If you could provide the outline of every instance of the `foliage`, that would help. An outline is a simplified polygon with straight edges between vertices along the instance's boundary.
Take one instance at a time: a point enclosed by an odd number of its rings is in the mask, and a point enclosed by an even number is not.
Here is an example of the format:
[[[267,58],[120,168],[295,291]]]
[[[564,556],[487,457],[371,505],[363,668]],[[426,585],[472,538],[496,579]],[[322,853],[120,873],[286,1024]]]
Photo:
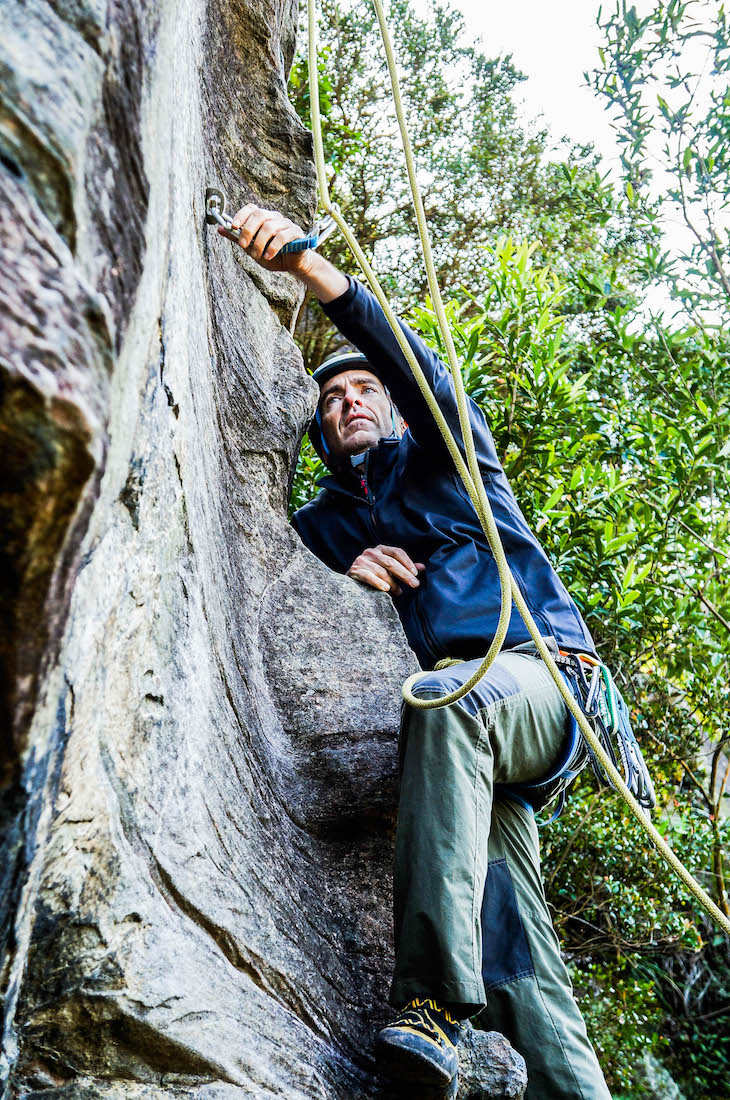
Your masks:
[[[566,146],[564,161],[546,158],[546,133],[519,122],[514,93],[523,79],[509,58],[489,59],[466,39],[462,17],[439,0],[433,0],[426,16],[417,15],[408,0],[391,0],[390,11],[409,130],[414,147],[440,280],[485,291],[481,249],[505,232],[537,240],[541,256],[572,277],[592,278],[598,240],[607,265],[621,271],[626,237],[636,231],[616,215],[612,194],[589,147]],[[325,150],[332,198],[338,202],[368,256],[373,259],[387,293],[404,308],[424,298],[426,284],[380,37],[372,7],[345,0],[324,0],[321,6],[319,83],[325,126]],[[308,368],[313,369],[338,342],[329,323],[318,308],[309,301],[300,316],[297,334]],[[303,121],[310,123],[305,60],[301,55],[295,62],[290,79],[290,96]],[[354,274],[353,262],[338,235],[328,241],[328,257],[340,268]]]
[[[588,959],[571,960],[570,971],[575,993],[601,1065],[606,1068],[607,1083],[614,1100],[636,1100],[640,1097],[656,1095],[642,1088],[637,1069],[643,1055],[648,1052],[665,1054],[668,1041],[660,1032],[664,1019],[662,1008],[657,999],[651,977],[635,973],[631,968],[606,966]]]
[[[677,840],[688,831],[680,823],[685,805],[703,825],[716,874],[722,870],[723,837],[717,779],[722,760],[728,695],[725,653],[730,621],[730,586],[724,564],[730,508],[730,374],[724,366],[728,349],[715,336],[694,328],[636,335],[621,308],[602,312],[588,341],[584,330],[568,333],[561,309],[568,292],[556,275],[530,264],[530,247],[517,248],[508,237],[491,252],[489,292],[478,299],[469,294],[448,307],[468,390],[486,409],[501,460],[525,512],[579,606],[637,715],[637,725],[657,775],[666,780],[675,799]],[[435,317],[427,305],[412,311],[417,327],[439,348]],[[701,753],[710,753],[716,768],[698,769],[689,762]],[[714,888],[724,897],[720,878]],[[628,881],[622,868],[617,880]]]
[[[662,319],[647,314],[652,338],[627,339],[628,332],[617,341],[621,375],[641,372],[647,411],[637,433],[624,432],[624,448],[630,456],[637,439],[655,437],[656,462],[642,489],[642,538],[648,511],[665,518],[664,561],[650,566],[646,579],[659,603],[668,590],[675,596],[674,614],[652,644],[665,646],[669,676],[642,667],[634,680],[642,727],[658,747],[666,778],[682,779],[679,794],[701,815],[712,838],[711,881],[721,900],[725,895],[723,858],[728,852],[727,648],[730,623],[725,579],[728,551],[727,444],[729,279],[728,268],[730,169],[728,142],[730,119],[730,44],[725,6],[715,0],[668,0],[639,18],[636,9],[619,3],[601,27],[605,44],[591,81],[615,112],[627,200],[645,238],[644,272],[648,282],[660,283],[686,321],[670,332]],[[730,1065],[727,1023],[730,1009],[727,945],[715,937],[694,955],[669,952],[657,959],[655,980],[666,1007],[672,1070],[681,1077],[685,1094],[698,1100],[717,1093]]]
[[[289,515],[315,497],[318,490],[317,483],[320,479],[327,475],[328,471],[313,448],[307,436],[305,436],[301,449],[289,503]]]
[[[569,289],[555,274],[530,263],[531,248],[506,238],[489,255],[489,291],[480,298],[465,294],[449,303],[449,314],[468,389],[487,411],[500,457],[526,514],[582,610],[605,658],[611,663],[631,708],[662,802],[658,826],[683,861],[725,907],[724,861],[730,839],[726,784],[717,779],[726,764],[728,688],[726,648],[730,615],[730,584],[723,569],[730,504],[730,374],[726,366],[729,346],[713,333],[693,326],[636,333],[623,309],[596,302],[592,322],[570,327],[563,312]],[[547,889],[565,945],[611,975],[608,985],[628,982],[637,998],[641,984],[635,976],[641,959],[662,954],[678,959],[696,956],[709,932],[685,893],[614,799],[598,794],[585,777],[570,801],[568,813],[547,833],[543,851]],[[628,1087],[627,1070],[652,1033],[635,1012],[605,1032],[604,1010],[594,1005],[589,1019],[595,1041],[606,1049],[617,1088]],[[438,349],[440,336],[428,304],[412,311],[417,326]],[[715,1043],[706,1054],[706,1068],[726,1050]],[[651,887],[647,890],[646,865],[651,865]]]
[[[648,274],[662,278],[683,307],[700,319],[709,311],[726,324],[730,307],[730,277],[727,266],[730,225],[727,206],[730,201],[730,41],[725,4],[719,0],[670,0],[658,3],[641,19],[634,8],[621,3],[601,26],[604,44],[600,52],[601,66],[589,76],[594,87],[615,110],[617,135],[621,144],[626,193],[653,239],[645,255]],[[688,234],[685,248],[662,251],[662,230],[674,222],[682,222]]]
[[[652,980],[665,1013],[664,1031],[669,1044],[666,1060],[668,1066],[677,1077],[686,1076],[683,1087],[688,1100],[730,1100],[730,1082],[727,1071],[730,1061],[730,1029],[727,1024],[730,1013],[730,945],[726,937],[713,933],[701,951],[691,954],[667,955],[643,962],[643,973]]]

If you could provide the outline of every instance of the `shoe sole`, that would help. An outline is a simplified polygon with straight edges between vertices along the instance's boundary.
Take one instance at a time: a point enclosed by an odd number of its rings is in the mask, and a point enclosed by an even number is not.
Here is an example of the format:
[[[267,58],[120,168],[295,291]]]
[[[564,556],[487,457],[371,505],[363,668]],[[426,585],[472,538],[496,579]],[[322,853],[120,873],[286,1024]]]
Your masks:
[[[384,1075],[403,1082],[433,1086],[443,1091],[451,1086],[455,1075],[427,1058],[420,1052],[410,1048],[401,1041],[392,1043],[385,1039],[379,1038],[376,1043],[376,1060],[379,1071]]]
[[[392,1081],[391,1084],[396,1086],[398,1100],[456,1100],[459,1089],[459,1080],[457,1075],[444,1090],[444,1086],[425,1085],[421,1083],[408,1084],[403,1082]]]

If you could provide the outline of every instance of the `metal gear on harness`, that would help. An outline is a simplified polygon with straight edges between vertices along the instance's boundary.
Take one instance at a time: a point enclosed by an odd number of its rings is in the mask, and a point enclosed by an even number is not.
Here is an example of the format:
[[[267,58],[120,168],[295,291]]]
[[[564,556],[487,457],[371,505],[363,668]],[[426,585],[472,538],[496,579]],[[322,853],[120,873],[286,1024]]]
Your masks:
[[[656,806],[656,796],[650,775],[631,725],[628,708],[616,686],[607,666],[589,654],[561,653],[555,659],[565,676],[578,703],[591,726],[601,746],[614,768],[621,770],[626,786],[644,811],[648,812]],[[588,739],[584,738],[590,764],[599,783],[615,790],[620,789],[603,766],[594,748]]]

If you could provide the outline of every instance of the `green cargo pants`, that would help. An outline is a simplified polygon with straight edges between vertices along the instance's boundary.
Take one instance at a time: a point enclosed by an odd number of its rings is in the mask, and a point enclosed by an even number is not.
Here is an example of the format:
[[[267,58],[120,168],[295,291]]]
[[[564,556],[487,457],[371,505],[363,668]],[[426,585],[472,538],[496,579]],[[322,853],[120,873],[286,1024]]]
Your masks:
[[[451,1004],[463,1018],[479,1014],[479,1025],[503,1033],[527,1061],[529,1100],[611,1100],[608,1090],[575,1000],[546,904],[540,873],[539,845],[533,810],[526,800],[504,790],[510,784],[536,782],[563,765],[572,719],[544,663],[535,655],[504,650],[471,694],[451,706],[426,712],[405,708],[401,733],[401,789],[394,872],[396,961],[391,1000],[396,1007],[422,995]],[[428,698],[442,695],[467,679],[479,662],[468,662],[429,674],[419,683],[416,694]]]

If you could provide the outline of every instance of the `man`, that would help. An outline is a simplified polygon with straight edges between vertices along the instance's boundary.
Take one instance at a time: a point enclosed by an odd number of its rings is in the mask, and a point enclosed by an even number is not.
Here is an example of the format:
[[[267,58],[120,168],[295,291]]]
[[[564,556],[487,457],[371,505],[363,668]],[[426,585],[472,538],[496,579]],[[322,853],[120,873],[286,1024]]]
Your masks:
[[[514,607],[503,649],[483,680],[463,700],[442,709],[405,710],[401,733],[401,786],[394,873],[396,957],[391,999],[399,1015],[376,1039],[380,1069],[391,1077],[423,1086],[422,1095],[457,1095],[459,1022],[479,1014],[481,1025],[504,1033],[527,1060],[529,1100],[611,1100],[575,1001],[544,898],[534,812],[582,767],[584,752],[575,724]],[[304,234],[284,216],[248,204],[233,219],[241,247],[266,269],[290,272],[318,297],[325,311],[360,354],[334,357],[315,372],[321,397],[309,435],[331,471],[318,497],[295,513],[293,524],[307,546],[331,568],[392,596],[411,646],[425,670],[446,656],[462,662],[424,677],[414,690],[425,699],[441,696],[466,680],[490,646],[499,613],[500,591],[496,566],[470,502],[401,351],[376,300],[360,283],[345,276],[315,251],[281,255],[283,245]],[[471,402],[470,415],[481,473],[511,568],[543,636],[560,649],[595,653],[592,639],[576,607],[526,523],[504,475],[483,413]],[[453,385],[445,365],[413,332],[402,327],[457,440],[461,442]]]

